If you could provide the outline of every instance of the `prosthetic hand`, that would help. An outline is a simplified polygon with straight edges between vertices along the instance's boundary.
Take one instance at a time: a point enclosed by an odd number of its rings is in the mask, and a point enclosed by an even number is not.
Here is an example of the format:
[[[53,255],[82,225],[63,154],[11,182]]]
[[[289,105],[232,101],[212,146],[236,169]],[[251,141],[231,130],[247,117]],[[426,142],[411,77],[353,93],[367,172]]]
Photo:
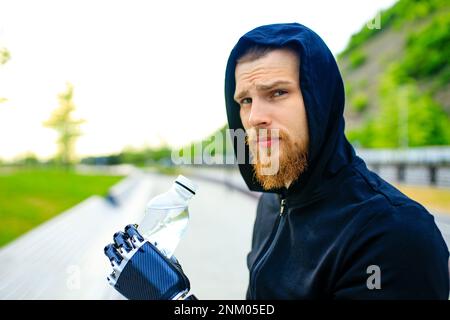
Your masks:
[[[173,257],[169,259],[162,253],[151,243],[144,239],[137,230],[137,225],[129,225],[125,227],[125,232],[120,231],[114,234],[114,243],[106,246],[104,250],[105,254],[109,259],[113,268],[113,272],[108,276],[108,280],[111,285],[124,296],[129,299],[152,300],[175,300],[179,299],[188,300],[196,300],[195,296],[189,295],[190,283],[177,260]]]

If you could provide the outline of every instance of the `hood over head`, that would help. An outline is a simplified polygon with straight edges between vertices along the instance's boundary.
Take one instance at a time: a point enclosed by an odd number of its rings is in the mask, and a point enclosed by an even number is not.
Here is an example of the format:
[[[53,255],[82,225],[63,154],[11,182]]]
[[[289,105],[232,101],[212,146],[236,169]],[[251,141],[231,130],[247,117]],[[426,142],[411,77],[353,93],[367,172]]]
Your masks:
[[[253,174],[252,165],[248,162],[239,165],[239,169],[249,189],[253,191],[282,193],[299,195],[302,202],[308,202],[316,199],[337,186],[333,186],[328,180],[336,176],[339,171],[357,158],[353,148],[347,140],[344,134],[344,122],[343,113],[345,100],[343,82],[335,59],[331,52],[322,39],[314,32],[308,28],[298,23],[274,24],[262,26],[252,30],[241,37],[231,52],[227,63],[225,79],[225,98],[229,129],[244,129],[240,117],[240,105],[234,101],[236,61],[252,46],[257,45],[279,48],[288,47],[295,50],[300,60],[300,87],[303,97],[306,110],[309,132],[308,169],[287,189],[264,190]],[[237,141],[233,141],[234,150],[236,157]],[[250,150],[245,145],[246,159]]]

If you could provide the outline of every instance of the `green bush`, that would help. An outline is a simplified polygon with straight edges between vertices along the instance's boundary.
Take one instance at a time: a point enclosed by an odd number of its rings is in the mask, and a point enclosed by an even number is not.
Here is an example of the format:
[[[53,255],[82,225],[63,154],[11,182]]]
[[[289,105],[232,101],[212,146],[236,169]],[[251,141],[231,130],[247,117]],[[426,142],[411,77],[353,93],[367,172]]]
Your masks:
[[[362,65],[366,61],[366,57],[365,53],[360,50],[356,50],[352,52],[349,57],[350,67],[351,69],[355,69]]]
[[[358,92],[352,99],[351,101],[351,105],[353,110],[359,113],[363,112],[367,108],[368,104],[368,95],[362,92]]]
[[[351,97],[353,93],[353,89],[352,85],[348,82],[344,83],[344,85],[345,95],[346,99],[350,100],[350,96]]]
[[[446,145],[450,144],[450,119],[440,105],[434,101],[429,94],[421,92],[416,81],[412,80],[402,82],[398,69],[394,64],[381,79],[380,88],[380,111],[376,117],[368,119],[360,128],[347,131],[347,136],[350,141],[364,147],[399,147],[410,146],[408,147],[431,145]]]
[[[448,64],[450,53],[450,11],[449,13],[435,17],[430,23],[421,30],[411,33],[407,39],[405,52],[405,56],[401,65],[407,75],[418,79],[432,76],[444,69]]]

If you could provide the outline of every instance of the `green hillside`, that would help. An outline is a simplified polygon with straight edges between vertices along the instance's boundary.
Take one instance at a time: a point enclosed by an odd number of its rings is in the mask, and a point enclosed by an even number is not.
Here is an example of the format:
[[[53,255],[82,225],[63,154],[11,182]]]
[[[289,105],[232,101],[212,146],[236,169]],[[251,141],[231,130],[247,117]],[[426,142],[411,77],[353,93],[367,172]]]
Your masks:
[[[347,47],[337,58],[343,75],[346,91],[346,121],[347,135],[354,145],[366,147],[409,147],[429,145],[450,145],[450,67],[448,62],[450,55],[450,2],[442,0],[419,1],[409,0],[400,0],[393,6],[380,14],[380,28],[369,28],[365,25],[358,33],[352,36]]]

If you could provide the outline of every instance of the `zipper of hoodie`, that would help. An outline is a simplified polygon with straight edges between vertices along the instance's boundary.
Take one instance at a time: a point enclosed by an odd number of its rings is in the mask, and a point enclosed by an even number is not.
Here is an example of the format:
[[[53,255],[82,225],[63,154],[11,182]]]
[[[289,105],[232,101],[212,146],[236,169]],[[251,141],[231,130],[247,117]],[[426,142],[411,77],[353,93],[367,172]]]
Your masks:
[[[280,225],[286,214],[285,215],[287,205],[286,200],[284,193],[280,197],[280,211],[277,217],[274,227],[268,240],[265,246],[263,253],[262,252],[254,263],[252,268],[250,272],[250,286],[251,298],[255,299],[256,294],[255,281],[258,269],[260,269],[262,263],[269,254],[273,249],[274,244],[275,244],[281,230]]]

